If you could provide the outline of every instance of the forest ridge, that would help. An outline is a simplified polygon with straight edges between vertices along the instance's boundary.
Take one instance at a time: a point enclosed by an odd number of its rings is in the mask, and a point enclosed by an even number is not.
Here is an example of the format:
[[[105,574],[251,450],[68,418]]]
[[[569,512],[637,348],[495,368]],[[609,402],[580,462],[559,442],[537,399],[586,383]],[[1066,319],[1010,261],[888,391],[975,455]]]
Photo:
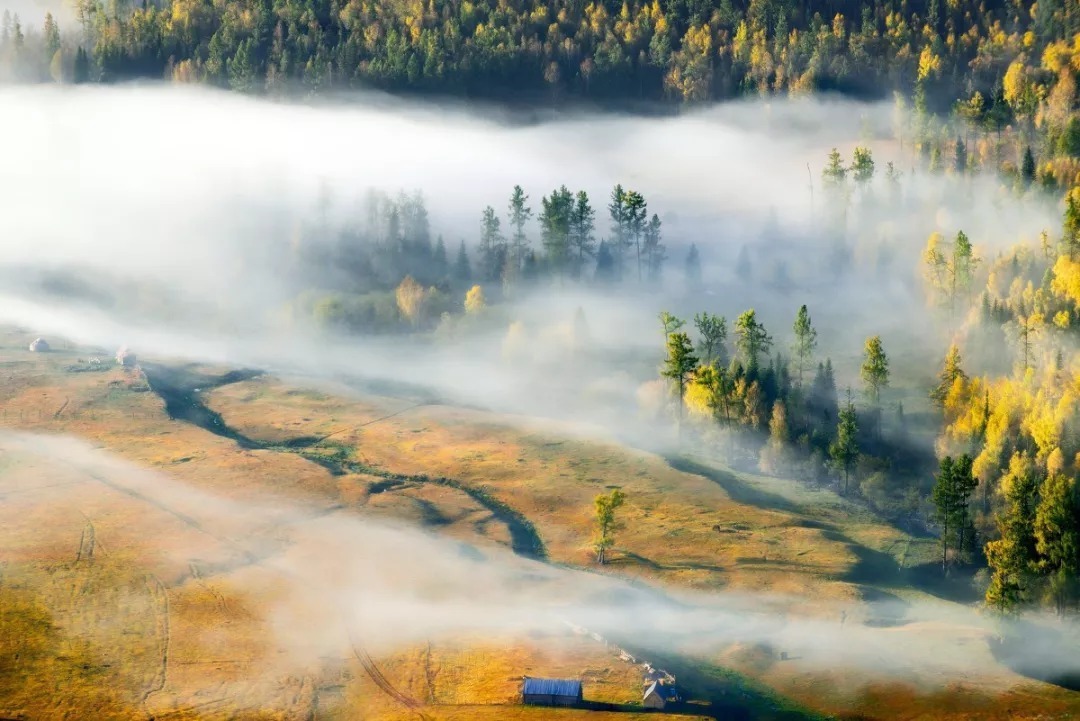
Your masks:
[[[703,101],[750,93],[836,91],[878,98],[897,91],[940,112],[978,92],[984,99],[982,114],[998,106],[991,122],[1008,122],[1007,114],[1032,118],[1038,113],[1060,125],[1072,110],[1079,54],[1080,7],[1058,0],[1029,3],[961,0],[918,2],[887,0],[870,3],[768,0],[735,1],[671,0],[644,2],[435,0],[398,2],[355,0],[147,0],[137,5],[126,0],[78,0],[79,27],[60,30],[51,15],[40,30],[25,28],[11,15],[3,23],[4,75],[23,79],[118,80],[150,77],[209,83],[247,92],[276,92],[296,84],[313,89],[369,87],[496,98],[576,98],[600,101]]]

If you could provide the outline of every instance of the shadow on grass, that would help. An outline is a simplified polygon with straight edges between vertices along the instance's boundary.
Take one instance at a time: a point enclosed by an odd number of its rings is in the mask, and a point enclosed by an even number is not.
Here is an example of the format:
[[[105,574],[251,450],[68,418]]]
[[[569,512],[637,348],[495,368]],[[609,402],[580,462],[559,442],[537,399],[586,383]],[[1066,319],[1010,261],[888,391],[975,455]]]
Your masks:
[[[851,539],[836,525],[816,519],[799,518],[794,521],[797,526],[821,530],[825,538],[846,545],[856,557],[856,563],[839,579],[862,586],[881,586],[887,588],[913,588],[947,600],[963,603],[978,601],[980,594],[972,582],[972,570],[965,568],[953,568],[946,577],[937,564],[929,563],[904,568],[893,555],[866,546]],[[777,510],[799,515],[807,510],[781,496],[761,490],[741,480],[734,474],[681,457],[666,457],[667,462],[676,470],[701,476],[721,486],[733,500],[767,510]]]
[[[664,713],[681,713],[731,721],[815,721],[828,718],[811,711],[738,673],[701,660],[684,658],[654,651],[635,648],[618,640],[620,646],[636,656],[648,658],[651,663],[673,674],[686,699],[684,702],[670,704],[664,709]],[[641,707],[636,705],[635,710],[641,712]]]
[[[675,470],[704,477],[720,486],[735,501],[761,508],[798,513],[804,511],[801,507],[782,496],[761,490],[743,481],[733,474],[678,456],[666,456],[665,461]]]

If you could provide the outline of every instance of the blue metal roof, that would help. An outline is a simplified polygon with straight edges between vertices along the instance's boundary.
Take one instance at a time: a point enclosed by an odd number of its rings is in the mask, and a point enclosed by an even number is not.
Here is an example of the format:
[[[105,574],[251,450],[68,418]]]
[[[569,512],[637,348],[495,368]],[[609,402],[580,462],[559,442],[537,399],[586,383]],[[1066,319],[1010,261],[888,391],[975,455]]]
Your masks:
[[[581,681],[575,680],[549,679],[524,677],[523,694],[534,695],[567,696],[576,698],[581,694],[582,686]]]

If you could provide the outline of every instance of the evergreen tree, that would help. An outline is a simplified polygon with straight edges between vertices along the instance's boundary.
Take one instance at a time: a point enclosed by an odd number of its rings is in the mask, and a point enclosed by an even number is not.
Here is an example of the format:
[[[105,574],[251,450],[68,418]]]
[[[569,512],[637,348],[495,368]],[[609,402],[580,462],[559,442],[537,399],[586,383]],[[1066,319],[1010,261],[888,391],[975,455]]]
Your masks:
[[[834,467],[842,473],[844,481],[843,494],[847,495],[849,485],[851,470],[859,457],[857,421],[854,406],[849,398],[843,409],[839,411],[839,417],[836,432],[836,437],[829,447],[829,455]]]
[[[595,228],[595,210],[591,207],[587,193],[580,190],[576,195],[575,203],[571,211],[569,244],[572,256],[572,273],[574,277],[580,277],[583,272],[587,259],[592,258],[596,253],[594,232]]]
[[[574,211],[574,197],[565,185],[540,200],[542,208],[539,218],[541,229],[541,239],[550,265],[561,277],[566,269],[571,253],[570,240],[572,216]]]
[[[614,280],[616,276],[616,261],[610,250],[606,241],[601,241],[597,251],[597,256],[595,274],[595,278],[601,282],[610,282]]]
[[[85,49],[81,46],[77,49],[74,62],[72,79],[75,84],[82,84],[88,82],[90,78],[90,71],[89,58]]]
[[[662,242],[661,228],[662,224],[658,215],[654,214],[644,229],[644,235],[643,252],[645,256],[645,263],[648,274],[649,282],[656,283],[660,280],[663,264],[667,258],[666,249]]]
[[[888,358],[884,351],[880,336],[874,336],[867,339],[864,349],[864,359],[861,369],[861,377],[864,382],[866,395],[875,407],[880,407],[881,391],[888,386],[890,373]]]
[[[764,327],[757,319],[755,309],[749,309],[740,315],[736,323],[736,346],[746,366],[748,374],[755,375],[758,368],[760,357],[768,354],[772,344],[772,339],[767,333]]]
[[[967,148],[962,138],[957,137],[955,145],[954,166],[955,174],[962,175],[966,174],[968,161],[967,154]]]
[[[647,212],[647,204],[643,196],[635,191],[627,191],[624,197],[624,211],[628,246],[635,247],[638,279],[639,283],[643,280],[642,265],[642,252],[641,243],[646,224]]]
[[[833,431],[833,426],[836,422],[838,413],[838,396],[831,359],[827,358],[824,363],[819,363],[811,386],[809,402],[810,411],[821,427],[827,429],[827,435],[831,435]]]
[[[662,311],[658,316],[662,328],[665,345],[669,341],[671,334],[677,331],[685,325],[685,321],[675,316],[667,311]]]
[[[472,272],[470,263],[465,246],[464,239],[460,243],[454,266],[453,273],[454,280],[461,285],[466,285],[472,282]]]
[[[704,365],[711,364],[715,361],[719,366],[726,366],[728,361],[725,346],[727,335],[727,322],[725,317],[704,312],[695,315],[694,323],[700,337],[696,348]]]
[[[698,361],[693,352],[693,347],[687,334],[683,332],[675,332],[668,335],[667,345],[668,355],[661,372],[663,376],[673,381],[677,392],[677,414],[679,431],[681,431],[685,393],[687,384],[697,367]]]
[[[505,241],[500,228],[500,220],[491,206],[486,206],[483,212],[481,224],[481,237],[479,246],[481,277],[483,281],[495,281],[500,279],[502,271],[505,265]]]
[[[435,278],[441,280],[446,278],[449,272],[449,264],[445,245],[442,235],[437,237],[437,241],[432,258],[432,268]]]
[[[1070,190],[1066,196],[1066,206],[1063,218],[1063,230],[1061,243],[1063,248],[1071,259],[1075,259],[1080,248],[1080,186]]]
[[[843,185],[847,175],[847,170],[844,166],[842,157],[836,148],[833,148],[829,154],[827,163],[822,172],[822,177],[823,185],[828,189],[834,191],[839,190]]]
[[[1080,589],[1077,583],[1080,578],[1080,497],[1075,480],[1060,473],[1050,473],[1043,483],[1040,501],[1036,509],[1034,529],[1040,569],[1048,578],[1048,595],[1059,615],[1064,615],[1066,608],[1076,603]]]
[[[972,473],[972,458],[966,454],[954,460],[950,455],[942,459],[939,470],[932,493],[932,499],[935,506],[935,519],[941,528],[940,544],[942,548],[942,570],[947,571],[949,558],[948,550],[951,546],[957,555],[962,554],[973,541],[971,520],[968,510],[970,498],[977,484]]]
[[[688,284],[691,289],[696,289],[700,286],[702,277],[700,256],[696,244],[692,243],[688,252],[685,263],[685,277]]]
[[[803,383],[804,372],[813,367],[813,354],[817,345],[817,332],[812,325],[806,304],[800,307],[793,327],[795,336],[793,347],[793,355],[796,361],[796,366],[800,387]]]
[[[1005,507],[996,515],[996,523],[1000,538],[986,544],[985,552],[991,573],[991,579],[986,594],[986,603],[1000,613],[1010,613],[1029,600],[1030,585],[1036,560],[1035,518],[1038,487],[1038,478],[1028,457],[1016,453],[1011,460],[1008,474],[1002,481],[1001,486],[1005,499]]]
[[[626,205],[626,193],[621,185],[615,185],[611,195],[611,200],[608,206],[612,234],[606,246],[613,259],[614,275],[615,279],[623,279],[625,252],[628,241],[628,227]]]
[[[858,147],[854,151],[850,171],[855,182],[860,186],[866,186],[873,178],[875,167],[870,148]],[[834,159],[830,153],[829,166],[825,169],[829,172],[830,183],[838,171],[832,166]],[[840,163],[838,152],[835,161]]]
[[[525,231],[525,226],[532,215],[532,210],[527,204],[528,198],[520,185],[515,185],[509,202],[509,224],[514,229],[510,241],[510,261],[514,272],[518,271],[523,263],[525,255],[529,248],[529,241]]]
[[[1025,147],[1022,159],[1020,176],[1022,184],[1025,189],[1030,187],[1034,181],[1036,176],[1036,162],[1030,145]]]

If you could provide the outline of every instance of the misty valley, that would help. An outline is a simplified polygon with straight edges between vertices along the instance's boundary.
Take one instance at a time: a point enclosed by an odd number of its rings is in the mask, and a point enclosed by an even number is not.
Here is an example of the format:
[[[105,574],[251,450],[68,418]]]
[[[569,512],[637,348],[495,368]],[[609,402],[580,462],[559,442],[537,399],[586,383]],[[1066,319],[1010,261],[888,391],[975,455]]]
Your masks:
[[[0,17],[0,125],[7,141],[0,169],[0,719],[372,719],[1080,719],[1080,224],[1080,18],[1073,3],[806,2],[329,2],[322,0],[8,2]]]

